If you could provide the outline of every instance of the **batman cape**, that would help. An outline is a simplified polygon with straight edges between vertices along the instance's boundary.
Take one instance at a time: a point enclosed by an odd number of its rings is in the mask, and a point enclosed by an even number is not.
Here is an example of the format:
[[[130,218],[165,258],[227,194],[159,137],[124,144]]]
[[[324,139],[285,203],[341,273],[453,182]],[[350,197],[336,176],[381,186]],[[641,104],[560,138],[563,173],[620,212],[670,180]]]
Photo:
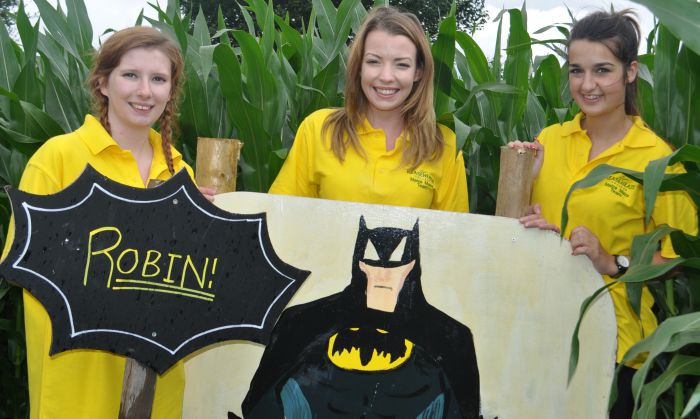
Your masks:
[[[242,406],[245,418],[306,417],[360,417],[479,418],[479,375],[472,335],[469,328],[430,305],[422,292],[419,248],[418,221],[412,230],[382,227],[369,230],[361,217],[353,258],[351,283],[342,292],[305,304],[286,309],[277,323]],[[392,268],[415,261],[415,265],[404,281],[393,313],[368,308],[366,300],[367,277],[359,268],[360,261],[373,266]],[[338,357],[351,353],[360,358],[356,369],[339,367]],[[383,360],[386,367],[370,368],[376,359]],[[400,258],[395,257],[403,242],[404,247]]]

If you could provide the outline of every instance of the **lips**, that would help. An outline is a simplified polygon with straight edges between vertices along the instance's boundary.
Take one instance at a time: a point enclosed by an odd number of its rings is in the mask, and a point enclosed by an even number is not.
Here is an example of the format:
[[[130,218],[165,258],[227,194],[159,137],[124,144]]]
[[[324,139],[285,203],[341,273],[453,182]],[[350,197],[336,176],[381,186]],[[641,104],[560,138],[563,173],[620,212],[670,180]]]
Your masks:
[[[130,103],[130,106],[138,111],[148,111],[152,109],[154,107],[151,105],[147,105],[134,103]]]
[[[384,88],[374,87],[374,89],[378,94],[387,96],[395,94],[399,91],[399,89],[391,88]]]

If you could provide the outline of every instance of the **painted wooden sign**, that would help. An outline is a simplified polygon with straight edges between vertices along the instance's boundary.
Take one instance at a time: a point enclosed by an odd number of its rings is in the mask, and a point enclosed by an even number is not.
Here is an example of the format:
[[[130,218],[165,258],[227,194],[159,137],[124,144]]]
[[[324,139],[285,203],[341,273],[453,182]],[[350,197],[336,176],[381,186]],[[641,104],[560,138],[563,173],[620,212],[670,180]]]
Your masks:
[[[274,418],[292,402],[299,402],[319,417],[328,417],[315,408],[318,397],[327,402],[329,394],[314,395],[313,386],[325,384],[320,373],[337,367],[330,342],[338,327],[345,325],[338,303],[349,295],[355,307],[367,305],[371,298],[376,307],[392,308],[384,299],[352,292],[352,285],[365,265],[384,260],[391,269],[412,263],[400,250],[401,239],[370,249],[362,231],[395,230],[409,236],[418,231],[419,260],[407,274],[405,284],[418,271],[424,301],[420,317],[395,327],[428,358],[445,360],[449,368],[435,369],[438,383],[441,375],[454,387],[431,387],[430,396],[413,398],[409,414],[425,411],[425,407],[441,407],[442,417],[450,417],[451,407],[469,405],[470,389],[454,376],[469,376],[475,367],[469,359],[469,340],[459,339],[467,330],[472,338],[478,372],[481,412],[485,418],[581,418],[604,417],[613,373],[616,328],[612,304],[607,294],[600,297],[592,306],[582,325],[580,365],[570,385],[566,386],[570,345],[581,302],[604,283],[585,257],[572,257],[569,244],[550,232],[523,229],[515,219],[238,192],[216,196],[216,205],[235,213],[266,213],[271,241],[280,257],[289,263],[312,272],[291,301],[265,354],[265,346],[248,342],[221,343],[186,360],[185,418],[224,417],[229,411],[241,416],[243,403],[248,416],[255,417],[257,406],[272,406]],[[346,373],[343,379],[351,381],[368,372],[359,369],[372,363],[372,356],[363,360],[351,326],[342,338],[348,354],[357,347],[356,376]],[[406,364],[406,345],[379,338],[388,345],[376,351],[387,353],[397,372]],[[354,382],[346,405],[360,406],[364,387]],[[455,413],[464,418],[468,407]],[[264,398],[277,404],[259,404]],[[399,312],[400,296],[393,307]],[[373,327],[376,333],[391,331]],[[378,340],[370,335],[359,340]],[[323,348],[331,350],[324,359]],[[338,388],[349,383],[337,381]],[[382,387],[381,379],[372,381]]]
[[[266,342],[280,312],[309,273],[284,263],[276,254],[267,232],[267,221],[264,214],[237,215],[220,209],[203,198],[184,170],[156,189],[137,189],[114,183],[88,166],[80,178],[56,195],[38,196],[15,190],[9,191],[15,218],[15,240],[0,269],[3,277],[28,290],[46,307],[52,322],[52,354],[76,348],[100,349],[131,357],[161,373],[188,354],[212,343],[236,339]]]

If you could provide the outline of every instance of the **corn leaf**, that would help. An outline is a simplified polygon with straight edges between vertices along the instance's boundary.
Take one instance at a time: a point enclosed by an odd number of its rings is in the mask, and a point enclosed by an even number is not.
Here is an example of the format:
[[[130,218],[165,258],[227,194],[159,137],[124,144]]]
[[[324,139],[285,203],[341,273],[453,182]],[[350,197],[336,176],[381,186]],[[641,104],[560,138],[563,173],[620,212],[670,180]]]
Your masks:
[[[66,9],[67,7],[66,22],[67,26],[71,29],[73,42],[78,46],[77,50],[82,53],[85,53],[92,50],[93,31],[91,22],[90,22],[85,4],[83,0],[66,0]]]
[[[682,418],[685,418],[689,416],[691,412],[695,411],[695,410],[700,404],[700,382],[699,382],[689,400],[685,408],[682,413]]]
[[[676,354],[672,359],[669,365],[658,378],[644,385],[641,396],[641,405],[633,417],[643,419],[655,419],[657,416],[657,400],[664,392],[668,390],[677,379],[679,375],[700,375],[700,357],[698,357]],[[700,341],[700,335],[699,333],[696,340]]]
[[[661,323],[654,333],[636,344],[626,352],[623,358],[623,363],[633,359],[640,354],[644,353],[648,353],[647,358],[640,369],[635,374],[632,381],[632,389],[636,405],[638,404],[644,383],[655,358],[662,353],[669,352],[673,352],[689,344],[697,342],[700,337],[700,312],[696,312],[670,318]]]
[[[64,84],[60,79],[54,75],[50,65],[46,63],[45,68],[45,80],[46,82],[44,104],[46,112],[54,118],[65,132],[70,132],[80,127],[83,121],[83,114],[76,105],[70,88]]]
[[[680,39],[698,54],[700,54],[700,3],[693,1],[671,0],[666,1],[650,0],[632,0],[645,6],[659,19],[662,24],[670,29],[676,37]]]
[[[656,133],[663,138],[669,138],[671,134],[672,119],[675,117],[673,111],[675,95],[675,73],[676,59],[679,47],[679,41],[664,25],[658,28],[658,39],[656,45],[656,52],[654,56],[654,107],[658,110],[668,110],[664,111],[656,112],[653,126]]]
[[[11,90],[21,70],[21,66],[12,46],[12,41],[5,25],[1,25],[0,30],[0,87],[1,87],[7,90]]]
[[[529,80],[530,68],[532,60],[532,51],[529,45],[531,40],[526,28],[524,18],[520,10],[514,9],[509,10],[510,20],[510,26],[507,44],[509,49],[507,53],[504,69],[504,78],[505,82],[521,90],[522,94],[510,96],[505,99],[503,107],[501,111],[501,115],[506,125],[505,130],[507,135],[511,135],[511,131],[517,121],[521,121],[527,105],[527,93],[529,85]]]

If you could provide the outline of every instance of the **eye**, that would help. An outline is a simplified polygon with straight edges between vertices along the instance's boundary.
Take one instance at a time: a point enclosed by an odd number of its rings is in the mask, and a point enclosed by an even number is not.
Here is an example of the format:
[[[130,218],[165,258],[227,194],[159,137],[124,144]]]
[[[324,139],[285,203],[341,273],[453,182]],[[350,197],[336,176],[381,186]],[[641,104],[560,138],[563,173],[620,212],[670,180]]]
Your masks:
[[[131,72],[126,72],[121,75],[125,78],[135,78],[138,76],[135,73]]]
[[[570,68],[569,70],[569,74],[578,74],[582,73],[582,70],[579,68]]]
[[[606,67],[601,67],[596,69],[596,73],[607,73],[611,72],[611,69]]]
[[[401,64],[400,62],[397,66],[402,69],[408,69],[412,66],[410,64],[403,62]]]
[[[367,244],[363,258],[363,259],[368,260],[378,261],[380,259],[376,250],[370,239],[367,243]]]
[[[403,237],[400,242],[399,244],[392,253],[391,257],[390,257],[389,261],[394,262],[400,262],[402,259],[405,248],[406,242],[407,241],[406,237]]]
[[[161,76],[155,76],[151,79],[154,81],[162,83],[167,82],[167,79],[165,77]]]
[[[374,64],[378,64],[379,62],[379,60],[372,58],[370,59],[368,59],[364,62],[367,64],[373,65]]]

